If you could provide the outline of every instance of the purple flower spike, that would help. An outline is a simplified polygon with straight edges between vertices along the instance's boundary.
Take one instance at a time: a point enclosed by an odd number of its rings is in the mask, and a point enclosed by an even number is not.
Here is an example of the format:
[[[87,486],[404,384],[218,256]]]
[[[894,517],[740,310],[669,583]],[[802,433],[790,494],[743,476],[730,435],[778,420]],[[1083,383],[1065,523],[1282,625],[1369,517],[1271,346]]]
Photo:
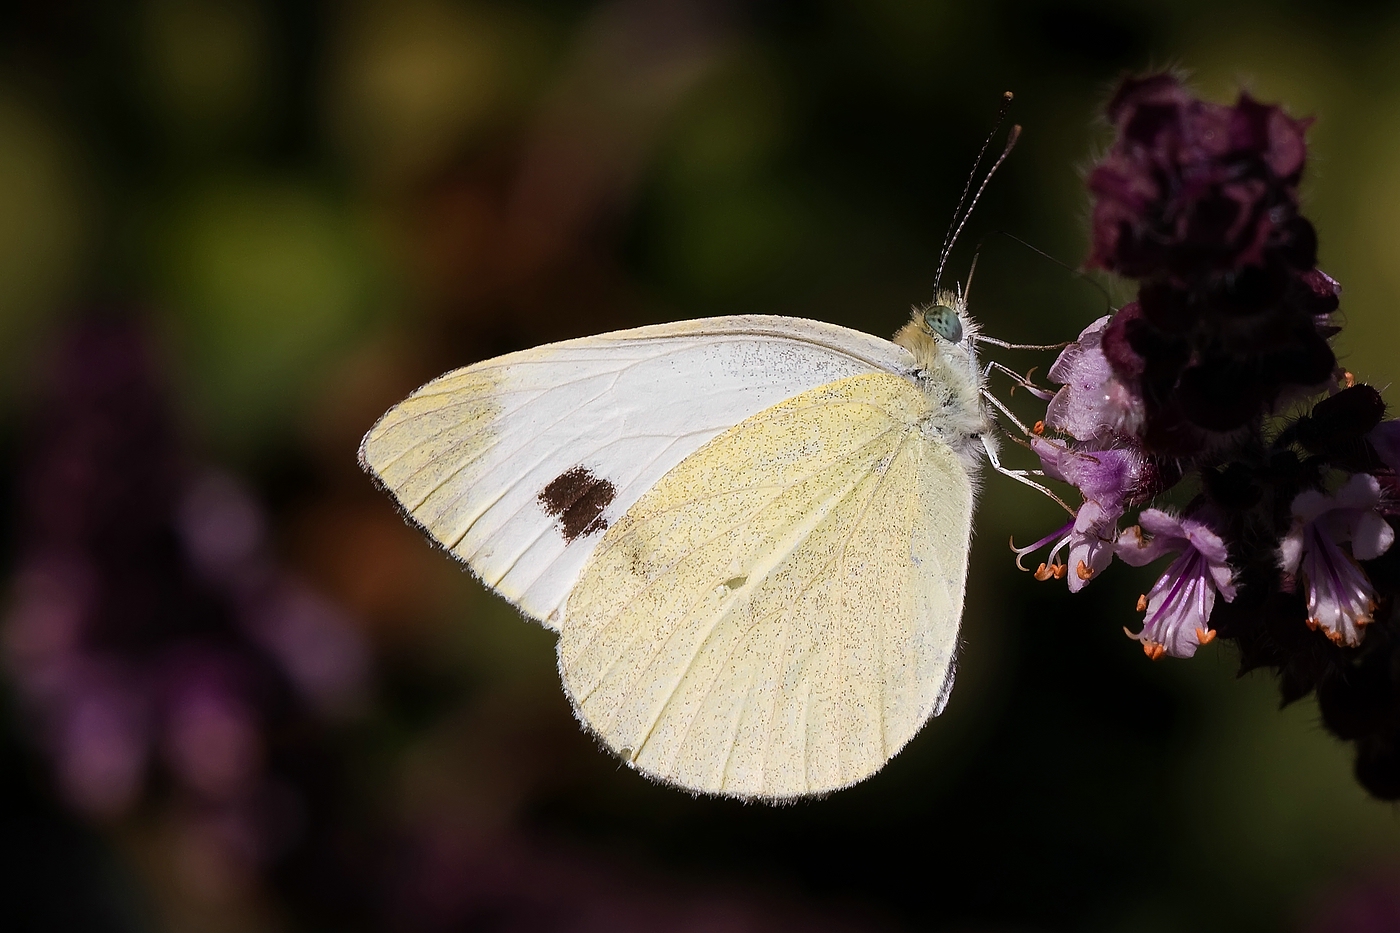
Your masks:
[[[1103,347],[1104,335],[1112,319],[1106,315],[1085,328],[1076,341],[1063,350],[1047,374],[1048,378],[1062,386],[1046,408],[1046,424],[1081,441],[1095,440],[1111,433],[1136,434],[1143,422],[1143,400],[1117,374]]]
[[[1106,110],[1118,136],[1087,180],[1095,199],[1090,265],[1139,280],[1136,300],[1118,311],[1099,342],[1117,378],[1141,404],[1130,428],[1153,454],[1185,459],[1230,444],[1234,433],[1327,387],[1337,363],[1327,339],[1337,331],[1330,317],[1337,307],[1337,283],[1316,269],[1316,232],[1299,210],[1298,187],[1306,163],[1308,123],[1242,94],[1232,107],[1197,99],[1171,74],[1124,81]],[[1064,419],[1087,414],[1070,391],[1062,403]]]
[[[1139,517],[1139,524],[1125,531],[1117,543],[1115,554],[1132,566],[1143,566],[1168,553],[1179,554],[1148,594],[1140,597],[1138,607],[1147,612],[1141,633],[1129,635],[1142,643],[1146,654],[1154,660],[1162,656],[1191,657],[1199,646],[1210,642],[1216,635],[1208,626],[1217,593],[1232,602],[1236,593],[1226,547],[1221,537],[1202,521],[1177,517],[1156,509],[1147,509]]]
[[[1307,583],[1308,626],[1314,629],[1321,628],[1334,643],[1355,646],[1361,642],[1364,626],[1371,622],[1376,603],[1374,586],[1356,561],[1374,559],[1387,551],[1394,542],[1394,531],[1380,514],[1380,483],[1373,475],[1355,474],[1332,496],[1311,489],[1299,494],[1292,504],[1293,525],[1278,549],[1282,571],[1295,577],[1300,575]],[[1350,555],[1339,545],[1350,542]]]

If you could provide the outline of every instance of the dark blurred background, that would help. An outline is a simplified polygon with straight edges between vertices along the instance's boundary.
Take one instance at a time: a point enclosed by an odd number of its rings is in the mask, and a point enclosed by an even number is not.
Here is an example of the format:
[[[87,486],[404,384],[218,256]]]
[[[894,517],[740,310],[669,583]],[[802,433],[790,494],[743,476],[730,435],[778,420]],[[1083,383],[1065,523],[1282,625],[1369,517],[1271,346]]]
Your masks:
[[[1076,266],[1086,253],[1083,170],[1107,139],[1097,112],[1122,73],[1177,66],[1207,95],[1230,100],[1240,88],[1315,118],[1304,202],[1321,235],[1322,267],[1344,284],[1343,363],[1378,386],[1396,379],[1400,253],[1400,9],[1377,3],[917,2],[913,0],[562,2],[168,0],[5,4],[0,42],[0,444],[5,594],[0,742],[0,926],[7,930],[176,931],[1173,931],[1400,931],[1400,819],[1354,786],[1348,750],[1322,732],[1311,697],[1282,710],[1267,674],[1239,678],[1228,647],[1152,664],[1122,632],[1152,572],[1119,567],[1078,596],[1015,571],[1005,541],[1035,539],[1058,524],[1054,508],[1010,482],[989,479],[977,522],[961,674],[949,708],[876,778],[827,799],[777,808],[687,797],[623,769],[576,727],[555,676],[552,637],[491,596],[402,522],[354,463],[357,440],[384,409],[434,374],[515,348],[642,323],[742,311],[806,315],[889,335],[932,290],[937,248],[969,167],[1007,88],[1025,133],[949,266],[962,279],[976,241],[1001,228]],[[971,305],[989,332],[1010,340],[1063,341],[1103,312],[1105,297],[1081,280],[1001,237],[984,250]],[[1048,355],[1006,353],[1014,366],[1049,365]]]

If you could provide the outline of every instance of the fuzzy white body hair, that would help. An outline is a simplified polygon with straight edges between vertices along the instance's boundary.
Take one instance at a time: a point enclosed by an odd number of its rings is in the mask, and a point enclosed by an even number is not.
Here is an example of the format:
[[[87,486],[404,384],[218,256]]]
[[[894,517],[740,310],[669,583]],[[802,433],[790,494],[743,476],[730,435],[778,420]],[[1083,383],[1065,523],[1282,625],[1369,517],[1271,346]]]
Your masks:
[[[955,291],[940,291],[933,305],[954,309],[962,325],[961,340],[954,342],[933,334],[925,321],[923,308],[915,308],[911,321],[896,333],[893,341],[914,355],[917,368],[912,375],[919,387],[929,396],[933,409],[924,429],[951,447],[967,471],[976,488],[982,465],[990,447],[994,452],[997,446],[994,422],[983,398],[984,379],[975,349],[978,327],[968,314],[964,296]]]

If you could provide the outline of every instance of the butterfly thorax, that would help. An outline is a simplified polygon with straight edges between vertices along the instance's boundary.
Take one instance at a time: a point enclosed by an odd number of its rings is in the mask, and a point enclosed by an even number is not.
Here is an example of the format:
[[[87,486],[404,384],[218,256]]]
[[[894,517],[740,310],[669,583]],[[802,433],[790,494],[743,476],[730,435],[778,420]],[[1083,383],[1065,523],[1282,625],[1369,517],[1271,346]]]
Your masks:
[[[908,350],[914,356],[915,366],[912,377],[929,398],[932,407],[926,428],[950,446],[974,476],[981,464],[984,452],[982,437],[992,435],[992,422],[982,398],[983,379],[975,350],[978,327],[968,314],[964,297],[956,291],[940,291],[935,301],[928,306],[914,309],[912,320],[895,335],[894,342]],[[944,334],[954,335],[960,339],[948,339]]]

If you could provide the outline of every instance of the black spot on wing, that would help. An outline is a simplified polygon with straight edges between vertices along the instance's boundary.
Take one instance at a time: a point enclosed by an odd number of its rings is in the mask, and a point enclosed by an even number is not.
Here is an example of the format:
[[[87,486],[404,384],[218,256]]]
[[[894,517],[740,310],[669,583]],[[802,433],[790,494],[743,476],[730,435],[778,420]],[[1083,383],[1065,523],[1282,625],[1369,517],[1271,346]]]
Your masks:
[[[538,500],[544,509],[558,521],[561,532],[567,543],[581,536],[608,528],[602,514],[618,492],[613,482],[597,477],[585,467],[576,466],[552,480],[539,495]]]

